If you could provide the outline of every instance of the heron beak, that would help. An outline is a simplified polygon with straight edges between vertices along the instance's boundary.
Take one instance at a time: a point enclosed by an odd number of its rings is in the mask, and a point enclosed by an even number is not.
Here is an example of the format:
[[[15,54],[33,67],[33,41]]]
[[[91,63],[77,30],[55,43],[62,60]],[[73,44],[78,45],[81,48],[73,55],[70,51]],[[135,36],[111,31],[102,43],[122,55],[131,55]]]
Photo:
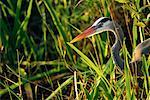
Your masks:
[[[87,29],[82,33],[77,36],[72,40],[71,39],[70,43],[73,43],[85,38],[91,35],[95,32],[95,28],[94,27],[90,27]]]

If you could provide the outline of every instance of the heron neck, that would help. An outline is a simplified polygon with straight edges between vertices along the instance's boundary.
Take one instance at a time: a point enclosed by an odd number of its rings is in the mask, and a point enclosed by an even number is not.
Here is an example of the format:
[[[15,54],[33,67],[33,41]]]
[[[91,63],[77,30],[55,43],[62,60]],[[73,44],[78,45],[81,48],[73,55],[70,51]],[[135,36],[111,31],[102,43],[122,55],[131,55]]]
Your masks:
[[[122,29],[119,25],[119,23],[118,25],[115,21],[112,26],[112,31],[114,34],[116,39],[114,45],[112,47],[112,56],[114,60],[114,63],[122,69],[124,68],[124,62],[122,58],[120,57],[119,52],[122,47],[124,34],[123,35],[123,30]]]

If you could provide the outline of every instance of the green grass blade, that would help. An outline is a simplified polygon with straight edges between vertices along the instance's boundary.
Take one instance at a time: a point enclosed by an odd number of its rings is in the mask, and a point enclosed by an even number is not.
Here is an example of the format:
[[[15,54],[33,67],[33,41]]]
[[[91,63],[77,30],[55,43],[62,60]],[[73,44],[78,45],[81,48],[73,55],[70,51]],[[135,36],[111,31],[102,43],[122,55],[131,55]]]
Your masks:
[[[102,73],[98,67],[96,66],[95,65],[90,59],[79,50],[72,44],[71,44],[68,42],[66,43],[73,49],[85,60],[89,67],[90,67],[100,76],[102,76]]]
[[[53,75],[53,74],[66,71],[67,69],[63,67],[64,68],[55,69],[57,68],[52,69],[48,71],[37,74],[36,75],[31,77],[27,79],[26,78],[22,78],[23,81],[19,84],[18,82],[13,84],[8,87],[10,88],[1,89],[0,92],[0,96],[4,95],[5,94],[11,89],[12,90],[18,87],[18,86],[26,84],[28,82],[32,82],[32,81],[40,79],[46,77],[46,75]],[[1,84],[1,83],[0,82],[0,84]]]
[[[133,25],[132,31],[133,33],[133,38],[134,36],[133,41],[133,48],[137,47],[136,46],[137,38],[138,38],[137,33],[137,26]],[[137,18],[134,18],[134,22],[135,24],[137,20],[135,19]]]
[[[123,48],[123,52],[125,57],[124,56],[125,60],[124,70],[125,74],[125,80],[126,92],[126,96],[128,100],[132,99],[131,98],[132,93],[131,95],[132,91],[133,92],[131,88],[131,81],[132,75],[130,75],[130,70],[128,62],[127,51],[125,44],[124,42]]]
[[[73,78],[74,77],[71,77],[69,78],[63,83],[54,91],[53,92],[51,95],[46,98],[46,100],[49,100],[53,98],[59,91],[60,90],[71,83]]]
[[[18,0],[16,8],[16,13],[14,25],[12,35],[13,35],[12,38],[14,38],[14,36],[16,33],[18,29],[20,24],[20,19],[19,21],[20,17],[20,14],[22,2],[22,0]]]
[[[44,3],[50,13],[50,15],[51,15],[55,25],[57,28],[60,35],[60,37],[61,35],[64,40],[66,47],[66,48],[68,52],[67,52],[70,59],[71,60],[73,61],[72,54],[71,50],[70,49],[66,43],[68,40],[66,34],[63,30],[63,28],[60,21],[59,20],[55,13],[55,11],[52,6],[50,1],[49,0],[45,0]]]
[[[7,9],[7,10],[11,16],[15,17],[16,15],[13,10],[8,7],[1,1],[0,0],[0,4],[3,8]]]

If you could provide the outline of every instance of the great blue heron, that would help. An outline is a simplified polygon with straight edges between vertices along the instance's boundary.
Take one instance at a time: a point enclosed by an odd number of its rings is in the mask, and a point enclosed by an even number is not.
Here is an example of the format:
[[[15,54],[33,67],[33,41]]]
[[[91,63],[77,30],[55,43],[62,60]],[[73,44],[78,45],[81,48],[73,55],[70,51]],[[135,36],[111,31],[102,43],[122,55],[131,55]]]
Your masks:
[[[71,41],[70,43],[73,43],[87,37],[93,36],[93,35],[101,33],[105,31],[110,31],[114,33],[116,41],[115,39],[115,41],[114,45],[112,47],[112,56],[115,64],[121,68],[122,70],[124,67],[124,60],[120,57],[119,52],[122,46],[124,35],[123,31],[120,25],[116,22],[112,20],[107,17],[102,17],[100,18],[96,21],[95,21],[93,25],[87,29],[81,34],[80,34]],[[133,58],[131,62],[131,63],[141,60],[141,55],[147,53],[149,53],[150,51],[150,38],[148,38],[148,39],[140,43],[135,49],[133,53]]]

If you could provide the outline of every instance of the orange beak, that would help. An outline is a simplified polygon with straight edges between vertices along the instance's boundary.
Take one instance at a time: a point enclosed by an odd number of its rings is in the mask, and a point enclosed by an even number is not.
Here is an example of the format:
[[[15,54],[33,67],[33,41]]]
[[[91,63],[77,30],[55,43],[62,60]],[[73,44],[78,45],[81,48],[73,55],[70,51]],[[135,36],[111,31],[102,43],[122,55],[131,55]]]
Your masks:
[[[73,43],[85,38],[91,35],[95,32],[95,28],[93,27],[89,27],[89,28],[85,30],[82,34],[80,34],[74,38],[74,39],[69,42],[72,43]]]

